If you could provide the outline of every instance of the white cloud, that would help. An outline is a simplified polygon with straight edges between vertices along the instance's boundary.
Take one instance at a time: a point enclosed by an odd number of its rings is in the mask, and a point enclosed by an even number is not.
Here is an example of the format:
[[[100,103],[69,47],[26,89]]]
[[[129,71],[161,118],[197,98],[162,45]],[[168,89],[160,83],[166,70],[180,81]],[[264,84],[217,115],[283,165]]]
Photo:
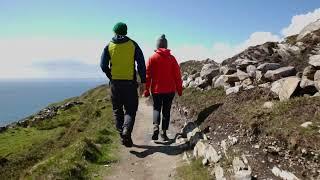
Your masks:
[[[56,76],[60,77],[67,73],[60,73],[62,74],[53,73],[54,70],[41,68],[35,64],[50,62],[54,62],[58,63],[66,61],[66,59],[79,62],[77,63],[92,65],[99,65],[100,57],[106,42],[83,39],[78,40],[66,39],[46,39],[30,38],[28,39],[0,39],[0,46],[1,51],[0,56],[0,78],[57,78]],[[78,73],[73,75],[80,76],[75,78],[81,78],[87,76],[87,73],[82,69],[78,69]],[[76,70],[69,66],[71,72],[75,72]],[[97,71],[97,76],[101,76],[101,72]]]
[[[309,12],[305,14],[296,15],[292,17],[290,25],[284,28],[283,28],[281,32],[283,36],[287,37],[288,36],[294,35],[299,33],[304,27],[320,18],[320,8],[317,8],[319,9],[315,9],[313,12]]]
[[[214,60],[218,62],[221,62],[227,58],[231,57],[251,46],[262,44],[269,41],[279,41],[282,39],[277,35],[275,35],[269,32],[256,32],[252,34],[251,34],[249,38],[242,43],[233,46],[229,44],[225,43],[215,43],[211,48],[207,48],[201,45],[186,45],[173,50],[174,55],[175,55],[180,62],[186,61],[189,60],[203,60],[209,58]]]

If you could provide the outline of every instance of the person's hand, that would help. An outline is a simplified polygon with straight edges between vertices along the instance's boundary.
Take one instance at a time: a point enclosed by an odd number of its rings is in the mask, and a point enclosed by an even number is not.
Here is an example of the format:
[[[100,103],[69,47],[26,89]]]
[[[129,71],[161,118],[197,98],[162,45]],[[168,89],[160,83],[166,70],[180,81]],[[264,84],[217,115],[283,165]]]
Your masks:
[[[147,90],[145,90],[144,93],[144,97],[149,97],[150,96],[150,92]]]
[[[139,89],[139,96],[142,96],[145,90],[145,83],[141,83]]]

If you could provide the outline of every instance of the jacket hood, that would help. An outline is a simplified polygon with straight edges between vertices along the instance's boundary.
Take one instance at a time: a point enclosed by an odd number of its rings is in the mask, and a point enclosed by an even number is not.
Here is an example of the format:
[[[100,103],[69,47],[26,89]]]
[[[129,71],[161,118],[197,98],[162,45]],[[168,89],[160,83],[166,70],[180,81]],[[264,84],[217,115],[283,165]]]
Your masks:
[[[163,48],[157,48],[159,49],[155,50],[155,52],[161,55],[166,55],[167,56],[171,55],[170,51],[171,53],[171,50]]]
[[[112,42],[116,44],[124,43],[130,40],[127,36],[117,35],[116,35],[112,38]]]

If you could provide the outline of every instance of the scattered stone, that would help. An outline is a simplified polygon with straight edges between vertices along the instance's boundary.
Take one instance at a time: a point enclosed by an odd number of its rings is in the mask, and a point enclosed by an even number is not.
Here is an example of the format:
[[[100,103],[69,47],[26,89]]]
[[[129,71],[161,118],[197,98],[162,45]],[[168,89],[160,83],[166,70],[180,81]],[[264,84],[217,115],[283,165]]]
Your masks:
[[[272,109],[274,105],[274,103],[270,101],[266,102],[263,104],[264,109],[265,108],[268,109]]]
[[[232,163],[233,165],[234,177],[232,177],[236,180],[251,180],[252,178],[252,171],[250,167],[251,166],[246,166],[242,160],[239,159],[241,158],[235,157]]]
[[[224,176],[224,172],[223,168],[219,165],[216,165],[214,168],[214,172],[216,180],[226,180],[226,178]]]
[[[311,122],[309,121],[307,122],[303,122],[305,123],[301,124],[301,127],[306,128],[307,128],[314,123]]]
[[[314,76],[314,80],[315,86],[319,92],[320,90],[320,70],[316,71],[316,72]]]
[[[282,178],[284,180],[298,180],[300,179],[296,177],[293,173],[282,170],[275,166],[274,166],[272,170],[272,173],[276,176]]]
[[[314,55],[310,57],[309,60],[309,64],[317,68],[317,69],[320,68],[320,55]]]
[[[314,75],[316,71],[316,68],[313,66],[308,66],[304,69],[303,73],[303,77],[306,77],[307,79],[314,80]]]
[[[252,65],[258,64],[257,63],[257,61],[254,61],[246,59],[237,59],[235,62],[235,64],[238,66],[236,67],[242,70],[245,70],[247,66]]]
[[[320,92],[317,92],[317,93],[312,96],[314,97],[320,97]]]
[[[203,140],[202,140],[198,141],[198,142],[194,148],[193,152],[193,156],[196,158],[204,157],[206,152],[207,146],[206,142],[205,144]]]
[[[205,166],[207,166],[209,163],[208,159],[204,158],[202,161],[202,164]]]
[[[266,88],[271,88],[271,83],[269,82],[266,83],[257,85],[259,86],[257,87]]]
[[[262,71],[260,72],[265,73],[270,70],[275,70],[280,68],[281,66],[280,64],[276,63],[264,63],[260,65],[257,67],[257,70]]]
[[[246,71],[251,78],[252,76],[252,78],[256,76],[256,72],[257,70],[256,66],[252,65],[248,65],[250,66],[247,66]]]
[[[228,66],[223,66],[221,67],[220,68],[220,73],[221,73],[225,75],[230,75],[236,72],[236,69]]]
[[[215,67],[217,66],[213,64],[205,64],[202,68],[201,73],[200,71],[200,76],[202,79],[211,80],[213,80],[211,79],[219,74],[219,69]]]
[[[245,86],[249,86],[253,84],[252,80],[250,78],[246,78],[248,79],[243,80],[241,84],[242,85],[245,87]],[[254,87],[254,86],[253,85],[253,87]]]
[[[291,99],[289,98],[293,95],[297,88],[300,82],[300,79],[296,77],[289,77],[287,78],[286,78],[281,87],[279,93],[279,98],[281,101]]]
[[[242,86],[237,86],[229,88],[226,90],[226,95],[234,94],[238,93],[241,89]]]
[[[283,78],[283,79],[278,80],[272,83],[271,86],[271,91],[275,93],[277,95],[279,95],[280,90],[283,85],[283,84],[286,79],[287,78]]]
[[[238,78],[237,73],[235,73],[231,75],[225,75],[223,76],[224,82],[230,84],[234,84],[234,83],[239,81],[239,76]]]
[[[221,76],[217,76],[217,78],[214,82],[213,80],[213,87],[215,88],[224,87],[225,85],[224,78],[222,74]]]
[[[237,75],[239,80],[242,81],[250,77],[249,76],[249,75],[243,71],[242,71],[238,69],[237,70]]]
[[[208,159],[209,162],[213,163],[217,163],[221,158],[221,157],[213,147],[212,145],[208,145],[205,153],[205,158]]]
[[[265,79],[271,81],[275,81],[282,78],[291,76],[295,76],[296,72],[296,71],[295,67],[291,66],[287,66],[289,67],[283,67],[275,70],[271,70],[267,71],[265,75],[264,76]]]
[[[302,77],[300,84],[300,87],[303,88],[304,88],[312,86],[314,87],[315,85],[314,81],[310,80],[306,77],[304,77],[306,76]]]
[[[255,78],[256,82],[260,83],[261,82],[264,80],[262,71],[258,71],[257,69],[255,76],[256,74]]]

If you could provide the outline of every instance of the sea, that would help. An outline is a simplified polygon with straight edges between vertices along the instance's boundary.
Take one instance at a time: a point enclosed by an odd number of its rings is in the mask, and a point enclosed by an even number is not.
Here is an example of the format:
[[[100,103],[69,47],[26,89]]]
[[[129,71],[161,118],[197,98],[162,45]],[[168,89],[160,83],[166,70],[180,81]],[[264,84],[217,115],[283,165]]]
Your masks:
[[[44,108],[48,105],[52,103],[61,101],[67,98],[78,96],[87,91],[100,85],[108,83],[106,79],[36,79],[30,80],[0,80],[0,127],[15,122],[35,113]]]

